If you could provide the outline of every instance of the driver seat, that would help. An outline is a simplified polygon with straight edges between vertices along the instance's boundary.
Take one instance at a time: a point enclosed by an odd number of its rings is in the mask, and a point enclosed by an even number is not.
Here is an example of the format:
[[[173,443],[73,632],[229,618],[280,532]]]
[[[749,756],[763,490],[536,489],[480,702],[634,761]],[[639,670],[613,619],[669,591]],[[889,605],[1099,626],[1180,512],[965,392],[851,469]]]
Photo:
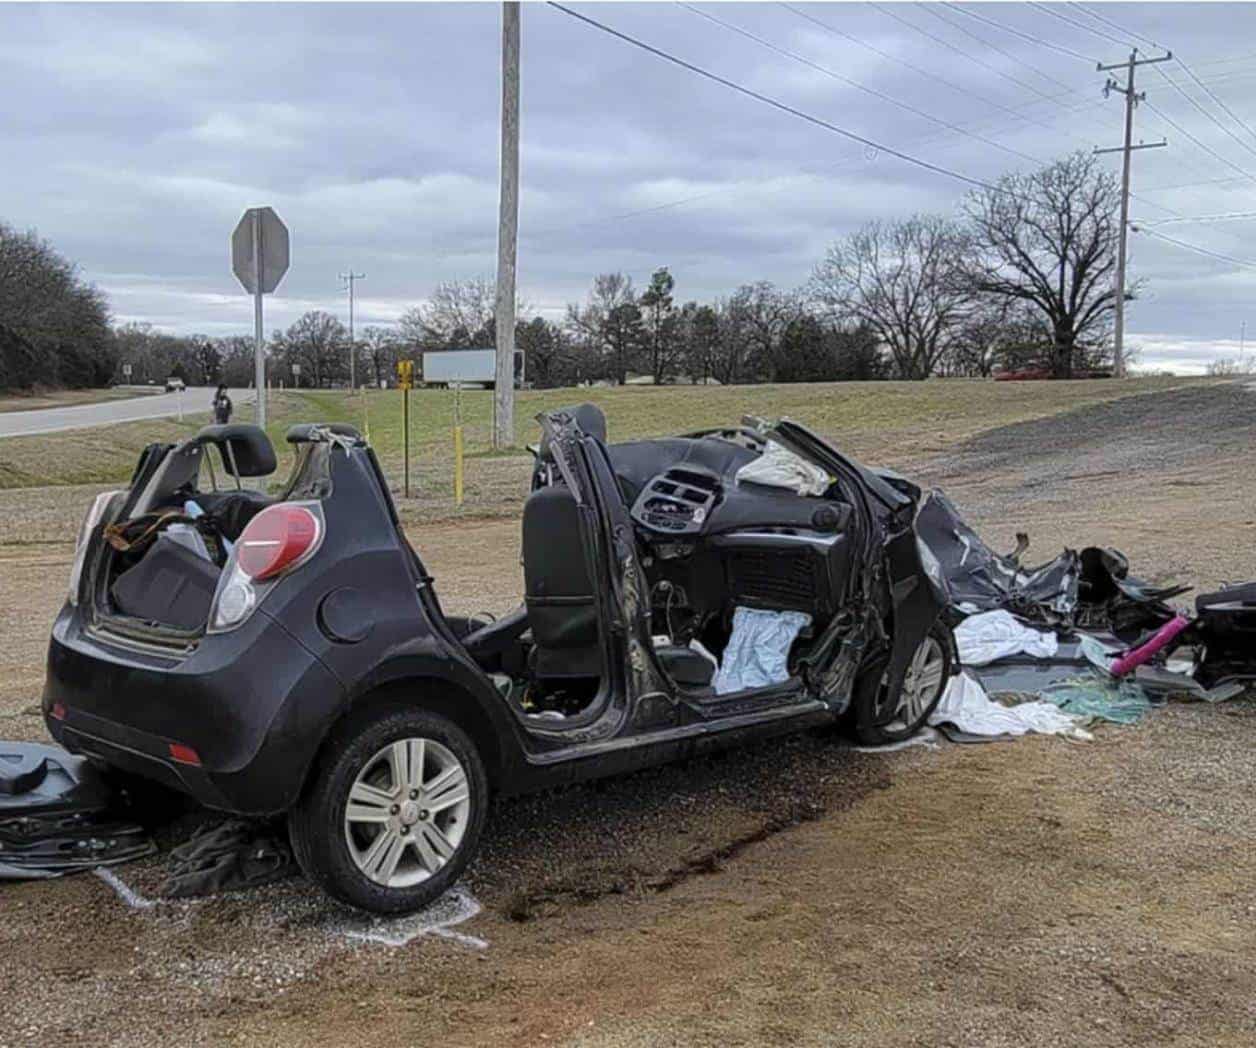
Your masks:
[[[542,678],[600,677],[603,671],[599,616],[595,590],[587,568],[578,506],[571,491],[563,483],[554,483],[533,492],[524,504],[522,535],[527,619],[535,642],[533,673]]]

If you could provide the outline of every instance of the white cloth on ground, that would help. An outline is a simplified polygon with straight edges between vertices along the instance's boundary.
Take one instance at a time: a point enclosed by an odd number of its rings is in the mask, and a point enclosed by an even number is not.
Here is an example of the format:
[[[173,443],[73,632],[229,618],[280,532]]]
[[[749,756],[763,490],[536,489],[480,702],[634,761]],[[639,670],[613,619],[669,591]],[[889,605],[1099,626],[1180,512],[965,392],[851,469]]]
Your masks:
[[[1010,707],[999,704],[990,699],[979,680],[962,671],[951,679],[938,705],[928,719],[930,726],[950,722],[962,731],[975,735],[1022,735],[1027,733],[1056,734],[1090,742],[1093,736],[1081,727],[1081,719],[1063,712],[1053,703],[1042,701],[1029,702]]]
[[[1052,633],[1043,633],[1026,626],[1005,610],[995,610],[967,617],[953,630],[961,665],[982,666],[1002,658],[1022,653],[1039,658],[1050,658],[1058,653],[1058,638]]]

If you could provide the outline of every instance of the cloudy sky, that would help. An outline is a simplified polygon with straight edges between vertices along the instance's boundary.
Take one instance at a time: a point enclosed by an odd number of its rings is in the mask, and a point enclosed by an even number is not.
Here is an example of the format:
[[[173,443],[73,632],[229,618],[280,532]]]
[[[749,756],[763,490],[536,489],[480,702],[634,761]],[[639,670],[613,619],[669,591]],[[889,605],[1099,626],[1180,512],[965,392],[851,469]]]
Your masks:
[[[228,235],[245,207],[272,204],[292,230],[293,268],[267,306],[267,328],[285,325],[307,308],[347,311],[338,274],[350,268],[368,275],[359,288],[360,323],[387,323],[445,279],[494,273],[497,199],[500,11],[498,4],[0,5],[0,220],[45,235],[107,292],[116,316],[177,332],[250,332],[253,312],[228,270]],[[615,28],[816,117],[972,178],[984,179],[1074,150],[1120,143],[1120,97],[1103,98],[1095,61],[1122,61],[1132,42],[1152,54],[1154,41],[1184,60],[1138,70],[1149,100],[1136,115],[1136,137],[1171,145],[1135,154],[1133,217],[1153,231],[1231,260],[1190,251],[1146,234],[1131,236],[1131,273],[1147,285],[1128,322],[1145,365],[1197,369],[1215,357],[1236,355],[1243,320],[1256,340],[1256,271],[1234,263],[1256,260],[1256,220],[1183,221],[1256,210],[1256,82],[1256,6],[1245,4],[587,4],[568,5]],[[539,3],[522,11],[522,194],[519,269],[521,294],[536,309],[554,316],[583,295],[594,272],[621,269],[643,284],[654,267],[670,266],[680,297],[713,298],[748,280],[802,284],[829,242],[869,219],[953,209],[967,188],[962,181],[921,169],[714,84]]]

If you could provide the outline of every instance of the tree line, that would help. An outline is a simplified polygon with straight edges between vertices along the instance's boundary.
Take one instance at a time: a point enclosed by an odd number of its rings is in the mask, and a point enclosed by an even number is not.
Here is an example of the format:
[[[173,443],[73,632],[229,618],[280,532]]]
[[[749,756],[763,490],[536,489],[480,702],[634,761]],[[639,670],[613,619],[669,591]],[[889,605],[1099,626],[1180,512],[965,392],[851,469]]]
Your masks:
[[[570,303],[561,317],[544,317],[519,302],[516,338],[530,385],[548,387],[646,377],[652,382],[746,383],[928,378],[934,376],[989,376],[997,370],[1034,369],[1062,378],[1103,368],[1110,362],[1119,194],[1118,182],[1090,156],[1079,152],[1033,172],[1009,174],[966,195],[954,214],[923,214],[869,224],[832,244],[803,287],[784,289],[766,281],[750,282],[711,302],[685,300],[669,267],[658,267],[639,290],[627,273],[595,275],[583,301]],[[170,374],[191,382],[248,386],[254,374],[251,337],[172,336],[135,323],[108,329],[103,299],[32,234],[20,236],[0,225],[0,336],[21,349],[11,365],[8,341],[0,384],[92,384],[130,363],[133,381],[161,381]],[[359,331],[351,348],[344,324],[325,311],[309,311],[267,341],[269,382],[331,388],[348,382],[351,352],[360,384],[380,384],[393,378],[397,361],[430,350],[495,346],[495,290],[491,279],[448,280],[391,326],[369,326]],[[41,267],[58,276],[22,310],[9,308],[11,275],[38,272]],[[30,256],[24,271],[9,260]]]

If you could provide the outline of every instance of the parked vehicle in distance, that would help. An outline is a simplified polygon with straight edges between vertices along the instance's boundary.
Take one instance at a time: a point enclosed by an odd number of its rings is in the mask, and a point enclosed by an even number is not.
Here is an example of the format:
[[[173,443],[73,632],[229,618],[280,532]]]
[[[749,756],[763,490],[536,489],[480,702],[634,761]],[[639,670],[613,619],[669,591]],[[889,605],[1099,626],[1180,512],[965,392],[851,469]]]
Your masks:
[[[171,392],[182,391],[186,388],[184,380],[174,376],[170,376],[165,381],[165,390],[167,393]]]
[[[308,875],[339,900],[376,912],[408,911],[427,904],[458,879],[477,848],[491,791],[517,792],[644,767],[746,739],[841,722],[866,744],[907,738],[925,722],[954,668],[953,640],[938,616],[947,599],[941,572],[913,529],[921,491],[898,475],[866,469],[793,421],[760,422],[668,438],[609,444],[600,410],[584,405],[543,415],[532,488],[521,513],[525,590],[519,608],[497,620],[444,612],[424,562],[405,536],[374,452],[350,426],[302,425],[287,433],[296,457],[288,484],[274,497],[244,488],[239,479],[272,473],[276,456],[264,433],[249,425],[210,426],[182,444],[147,447],[127,489],[98,496],[82,525],[66,602],[52,629],[43,712],[52,735],[70,750],[188,793],[209,808],[250,816],[287,816],[296,857]],[[218,475],[235,478],[234,490],[218,490]]]
[[[431,388],[449,388],[456,385],[464,389],[473,388],[493,389],[496,384],[496,350],[492,348],[475,349],[425,351],[422,355],[422,385]],[[516,351],[514,372],[516,388],[523,382],[524,358],[522,351]]]

